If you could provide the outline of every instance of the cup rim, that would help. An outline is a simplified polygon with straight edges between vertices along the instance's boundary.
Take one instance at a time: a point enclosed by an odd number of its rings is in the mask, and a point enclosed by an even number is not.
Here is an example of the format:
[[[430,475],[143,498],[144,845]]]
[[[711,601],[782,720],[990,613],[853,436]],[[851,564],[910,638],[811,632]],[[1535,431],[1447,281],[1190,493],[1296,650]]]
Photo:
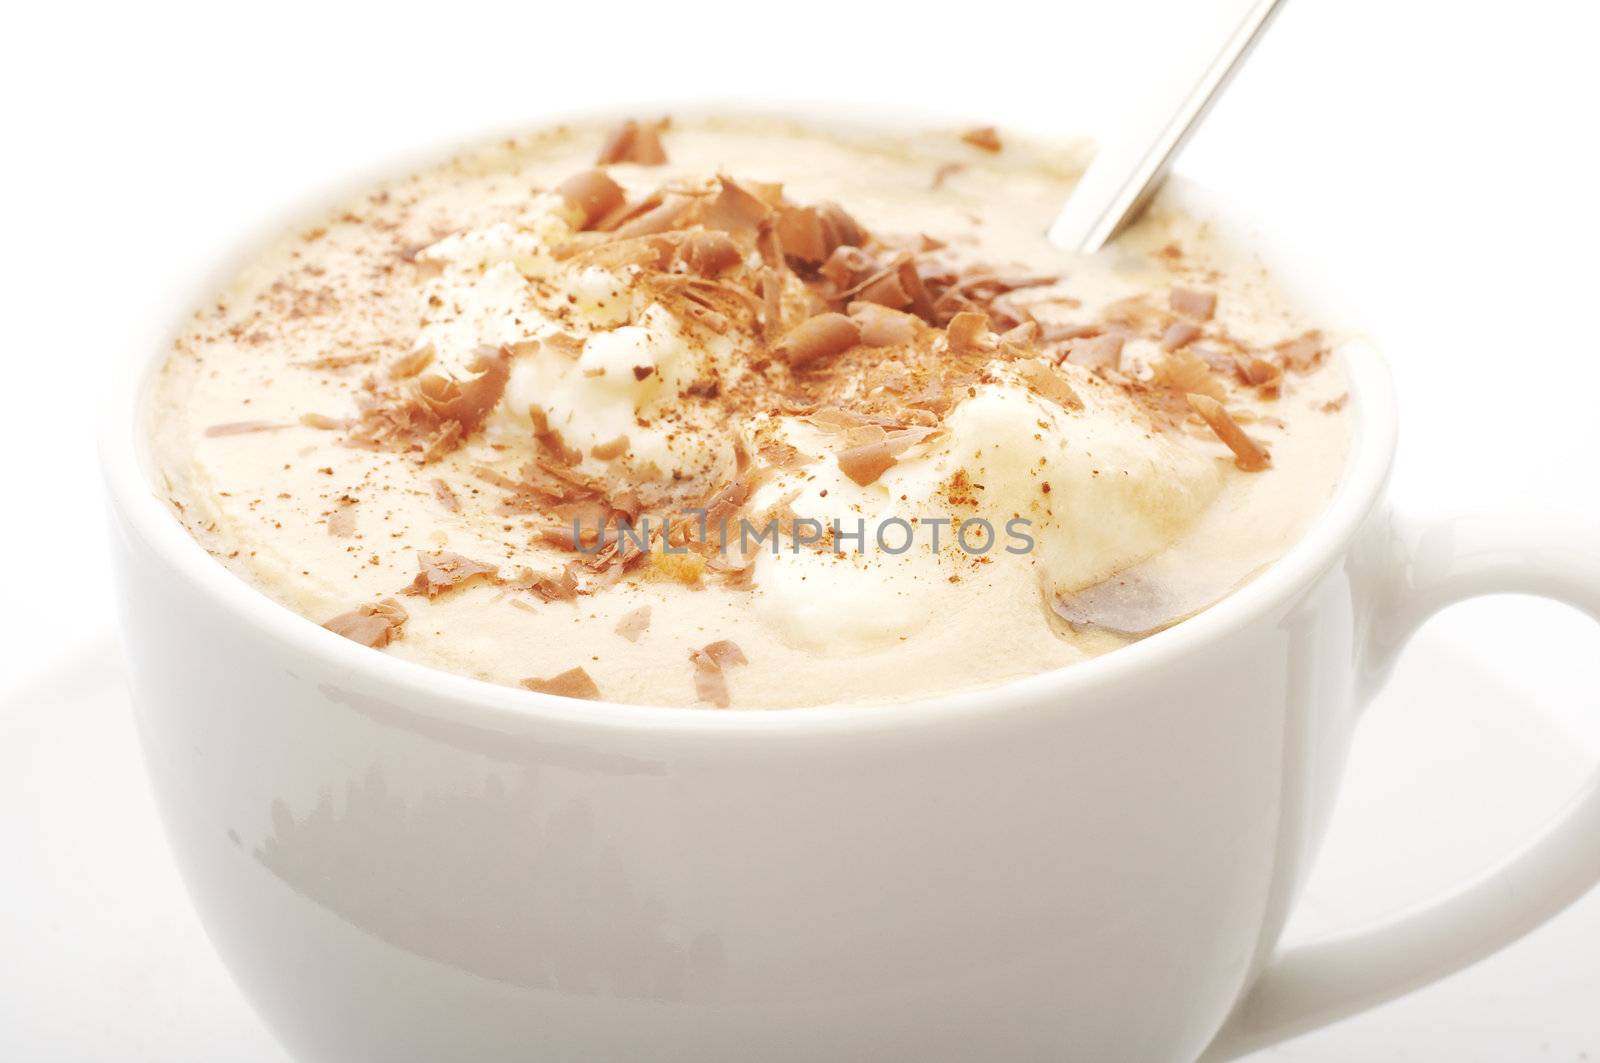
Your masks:
[[[1346,373],[1354,432],[1343,478],[1327,507],[1302,537],[1251,581],[1193,617],[1139,641],[1092,659],[994,685],[899,702],[724,710],[701,706],[670,706],[576,700],[506,686],[376,652],[332,632],[278,602],[212,557],[161,501],[142,463],[141,411],[148,390],[168,354],[171,337],[187,316],[261,240],[241,240],[234,254],[215,259],[180,310],[166,320],[149,354],[123,359],[108,372],[100,404],[98,446],[108,501],[124,523],[179,579],[263,636],[338,673],[393,692],[418,715],[466,717],[498,726],[560,725],[584,730],[717,735],[783,733],[850,733],[941,723],[963,724],[1029,709],[1059,714],[1062,706],[1193,653],[1281,606],[1333,564],[1376,504],[1391,472],[1398,424],[1391,375],[1380,354],[1360,336],[1341,343],[1336,354]],[[1235,233],[1249,229],[1207,189],[1174,173],[1162,193],[1193,201]],[[257,235],[282,231],[294,218],[278,217],[245,232]],[[774,114],[750,108],[728,108],[714,113],[735,117]],[[328,197],[301,199],[300,215]],[[555,126],[558,117],[529,123],[528,130]],[[829,121],[825,111],[809,116],[815,125]],[[807,114],[790,110],[779,115],[805,121]],[[443,158],[437,151],[412,158]],[[397,166],[375,172],[392,176]]]

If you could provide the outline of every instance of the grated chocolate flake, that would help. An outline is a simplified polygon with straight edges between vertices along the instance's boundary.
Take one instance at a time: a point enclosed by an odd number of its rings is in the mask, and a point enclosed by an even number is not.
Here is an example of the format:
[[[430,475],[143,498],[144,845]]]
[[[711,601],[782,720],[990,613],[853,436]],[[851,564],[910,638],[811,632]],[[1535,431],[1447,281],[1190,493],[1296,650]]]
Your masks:
[[[654,122],[643,122],[630,119],[623,122],[609,134],[602,146],[596,160],[597,165],[606,165],[618,163],[631,163],[647,166],[664,165],[668,159],[661,141],[661,134],[669,122],[664,119]]]
[[[1068,381],[1057,369],[1040,359],[1026,359],[1016,364],[1019,374],[1030,390],[1066,410],[1074,411],[1083,409],[1084,403]]]
[[[367,647],[382,648],[401,635],[408,616],[406,611],[394,598],[386,598],[374,604],[365,605],[334,617],[322,624],[324,628]]]
[[[1188,394],[1186,398],[1190,406],[1234,454],[1236,465],[1242,470],[1251,472],[1264,470],[1270,466],[1270,454],[1264,447],[1245,432],[1217,399],[1202,394]]]
[[[615,628],[615,633],[630,642],[638,642],[649,628],[651,617],[651,606],[645,605],[631,611],[620,618]]]
[[[856,322],[844,314],[829,312],[809,318],[793,329],[775,346],[774,351],[786,359],[791,368],[800,369],[849,349],[861,340],[861,328]]]
[[[597,222],[622,206],[625,198],[622,188],[603,171],[595,169],[578,173],[557,186],[556,191],[579,216],[578,230],[589,230]]]
[[[441,594],[476,580],[494,581],[498,571],[496,566],[475,561],[458,554],[444,551],[418,553],[419,573],[403,593],[434,599]]]
[[[1217,298],[1215,293],[1185,288],[1172,288],[1169,295],[1169,305],[1174,312],[1197,321],[1209,321],[1214,316]]]
[[[582,667],[575,667],[550,678],[526,678],[521,681],[521,685],[528,690],[544,694],[586,700],[599,700],[602,694],[595,682]]]
[[[453,489],[442,479],[435,478],[430,481],[430,487],[435,498],[443,508],[452,513],[459,512],[461,508],[459,500]]]
[[[960,139],[964,142],[980,150],[990,153],[998,153],[1004,148],[1001,139],[995,127],[991,126],[984,126],[968,129],[962,133]]]
[[[738,646],[730,640],[718,640],[702,648],[690,650],[689,657],[692,664],[697,697],[702,701],[720,708],[728,708],[732,702],[724,671],[729,667],[748,664],[748,660]]]

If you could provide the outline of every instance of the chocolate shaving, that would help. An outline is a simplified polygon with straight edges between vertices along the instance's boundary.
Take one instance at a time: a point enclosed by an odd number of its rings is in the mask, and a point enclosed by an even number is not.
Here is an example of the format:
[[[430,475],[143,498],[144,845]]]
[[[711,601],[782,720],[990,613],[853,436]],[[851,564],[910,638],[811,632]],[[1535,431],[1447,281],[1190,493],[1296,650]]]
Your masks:
[[[420,572],[414,580],[402,593],[433,598],[449,590],[460,587],[476,579],[483,578],[493,581],[498,573],[497,567],[469,559],[461,555],[444,551],[419,552],[418,557]]]
[[[1153,306],[1145,292],[1108,303],[1101,309],[1101,316],[1106,323],[1117,326],[1127,333],[1158,339],[1162,333],[1169,318],[1167,312]]]
[[[625,121],[610,133],[603,144],[596,161],[599,166],[617,163],[632,163],[649,166],[665,164],[668,160],[660,138],[661,131],[667,124],[665,120],[642,123],[631,119]]]
[[[826,202],[818,203],[815,208],[822,221],[826,237],[836,245],[862,246],[867,241],[867,233],[852,216],[836,203]]]
[[[762,462],[772,468],[780,470],[791,470],[813,463],[814,459],[788,444],[780,441],[762,446],[757,453]]]
[[[1121,333],[1110,332],[1099,335],[1082,337],[1066,341],[1066,352],[1063,360],[1090,370],[1102,370],[1119,371],[1125,338]]]
[[[529,591],[546,603],[574,600],[580,593],[576,562],[570,562],[553,575],[543,575],[525,571],[510,585],[517,588]]]
[[[540,406],[530,404],[528,412],[533,429],[533,434],[541,453],[565,466],[573,466],[584,460],[581,450],[567,445],[560,432],[549,427],[547,414]],[[547,462],[542,461],[535,467],[542,468],[550,467]]]
[[[912,427],[881,435],[877,438],[847,447],[838,454],[837,461],[840,470],[858,485],[867,486],[877,481],[885,471],[896,463],[897,458],[912,446],[922,442],[938,430],[931,427]],[[874,431],[883,432],[880,427]]]
[[[1126,572],[1071,594],[1048,595],[1048,600],[1053,613],[1074,630],[1087,627],[1102,629],[1127,638],[1142,638],[1171,626],[1199,612],[1214,601],[1216,595],[1198,599],[1193,595],[1182,595],[1135,572]]]
[[[1003,145],[996,129],[991,126],[971,128],[962,133],[960,139],[967,144],[989,153],[999,153],[1002,149]]]
[[[534,678],[527,678],[520,681],[522,686],[531,691],[544,694],[587,700],[599,700],[602,694],[594,681],[582,667],[575,667],[548,679]]]
[[[591,454],[594,458],[604,461],[609,461],[619,457],[629,450],[629,439],[625,434],[610,441],[596,445],[591,448]]]
[[[1319,331],[1310,331],[1295,339],[1278,344],[1274,347],[1274,351],[1282,358],[1285,366],[1297,372],[1306,372],[1314,368],[1324,360],[1328,353],[1328,347]]]
[[[1246,383],[1259,388],[1264,397],[1275,398],[1280,394],[1284,375],[1284,367],[1274,360],[1247,353],[1235,359],[1235,364],[1239,375]]]
[[[438,422],[456,422],[463,434],[475,431],[499,400],[509,379],[510,360],[507,348],[480,347],[468,369],[476,375],[463,381],[438,374],[425,375],[417,381],[416,397]]]
[[[1221,383],[1214,375],[1206,362],[1189,350],[1169,351],[1153,365],[1153,380],[1159,386],[1185,393],[1197,393],[1219,401],[1226,399],[1226,392]]]
[[[353,537],[356,531],[357,503],[353,500],[341,501],[341,505],[327,521],[327,527],[330,535],[336,537]]]
[[[434,478],[430,483],[434,496],[443,508],[451,512],[459,512],[461,507],[458,498],[450,486],[443,479]]]
[[[373,605],[363,605],[354,610],[336,616],[322,624],[324,628],[367,647],[382,648],[403,634],[403,627],[408,619],[407,611],[393,598],[386,598]]]
[[[1193,323],[1186,321],[1176,321],[1167,327],[1161,338],[1160,345],[1164,350],[1171,351],[1179,349],[1186,346],[1201,335],[1201,330]]]
[[[774,348],[775,353],[785,357],[792,369],[799,369],[847,350],[860,341],[861,329],[855,321],[843,314],[830,312],[807,319],[788,333]]]
[[[740,184],[726,177],[718,177],[719,191],[705,209],[702,221],[707,229],[734,233],[745,232],[755,232],[772,214],[773,206]]]
[[[680,245],[677,252],[678,258],[690,272],[708,278],[716,278],[742,261],[743,256],[737,244],[722,231],[702,231],[690,234]]]
[[[1208,321],[1214,316],[1217,298],[1215,293],[1183,288],[1172,288],[1169,295],[1169,305],[1174,312],[1201,321]]]
[[[995,345],[990,334],[988,315],[980,311],[964,311],[953,316],[946,327],[950,351],[957,353],[980,352],[995,350]]]
[[[645,605],[631,611],[620,618],[615,628],[616,634],[631,642],[637,642],[648,629],[651,618],[651,606]]]
[[[1270,454],[1264,447],[1243,431],[1220,403],[1209,396],[1198,394],[1188,394],[1186,398],[1191,408],[1201,417],[1217,436],[1235,455],[1236,466],[1245,471],[1260,471],[1270,466]]]
[[[614,232],[618,240],[663,233],[678,227],[695,205],[693,198],[677,195],[668,195],[657,205],[617,226]],[[654,251],[657,261],[662,260],[662,245],[642,245]],[[643,260],[637,264],[648,264]]]
[[[697,664],[707,659],[712,667],[725,668],[735,665],[745,665],[749,663],[741,649],[732,640],[718,640],[693,653]]]
[[[391,449],[421,451],[420,460],[425,464],[442,456],[458,444],[463,435],[461,424],[454,420],[441,423],[429,405],[420,398],[414,385],[392,390],[363,403],[365,407],[357,423],[345,440],[346,445],[375,449]],[[444,399],[447,389],[441,389],[436,395]]]
[[[420,460],[422,464],[429,464],[438,460],[450,452],[460,443],[463,433],[460,423],[452,420],[445,423],[430,437],[423,448]]]
[[[1094,323],[1062,324],[1057,323],[1042,326],[1042,339],[1046,344],[1059,345],[1072,340],[1095,337],[1107,332],[1103,325]]]
[[[862,248],[845,245],[838,246],[818,270],[818,275],[827,282],[839,293],[841,299],[845,293],[854,289],[866,278],[876,275],[880,268],[876,259]]]
[[[881,428],[891,422],[883,418],[872,417],[850,410],[833,406],[815,408],[805,415],[807,420],[816,427],[826,432],[835,433],[844,433],[851,429],[866,426],[875,425]]]
[[[595,234],[584,234],[595,241],[603,238],[597,235],[612,232],[627,221],[659,206],[663,199],[663,195],[659,190],[639,200],[627,201],[594,222],[591,227]],[[577,242],[574,249],[580,249],[592,245],[587,240]],[[556,257],[565,257],[564,250],[558,249]]]
[[[1082,410],[1084,403],[1065,378],[1052,366],[1040,359],[1026,359],[1017,363],[1018,373],[1031,390],[1048,400],[1069,411]]]
[[[908,291],[901,271],[897,268],[884,272],[861,287],[857,295],[860,301],[879,304],[894,309],[903,309],[910,306],[913,300],[911,295]]]
[[[402,380],[415,376],[432,363],[435,353],[431,346],[424,346],[413,350],[395,360],[387,369],[387,375],[392,380]]]
[[[908,345],[916,339],[921,322],[915,316],[871,302],[858,302],[849,304],[849,314],[860,326],[859,342],[864,345],[879,347]]]
[[[878,481],[881,475],[897,462],[885,440],[878,441],[846,449],[838,454],[837,460],[840,470],[853,481],[863,487]]]
[[[581,356],[584,346],[584,340],[565,332],[556,332],[545,335],[542,339],[542,346],[546,347],[572,359],[576,359]]]
[[[930,324],[935,324],[935,312],[932,298],[919,271],[909,259],[899,267],[899,278],[902,286],[911,298],[910,311]]]
[[[839,246],[862,246],[866,240],[865,232],[853,218],[836,204],[825,202],[812,206],[792,206],[781,209],[777,217],[776,232],[784,254],[804,266],[819,267]]]
[[[783,251],[788,258],[818,266],[830,256],[836,245],[831,245],[827,242],[820,217],[814,208],[804,207],[786,207],[779,213],[775,229]]]
[[[558,186],[556,191],[580,216],[579,230],[588,230],[598,221],[623,205],[625,198],[622,187],[601,170],[588,170],[572,176]]]
[[[1233,356],[1214,349],[1207,345],[1194,344],[1191,348],[1192,352],[1213,370],[1225,374],[1237,374],[1239,370],[1238,360]],[[1220,341],[1230,344],[1234,342],[1229,338],[1224,338]]]
[[[694,677],[697,697],[702,701],[720,708],[727,708],[732,704],[724,671],[729,667],[748,664],[748,660],[738,646],[730,640],[719,640],[699,649],[691,649],[689,656],[694,668]]]

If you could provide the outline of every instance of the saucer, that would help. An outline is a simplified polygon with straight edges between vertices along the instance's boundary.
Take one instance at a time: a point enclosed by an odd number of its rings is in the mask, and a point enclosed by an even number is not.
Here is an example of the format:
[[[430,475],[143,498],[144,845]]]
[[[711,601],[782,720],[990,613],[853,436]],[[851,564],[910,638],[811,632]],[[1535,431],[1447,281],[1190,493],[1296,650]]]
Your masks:
[[[172,1063],[288,1063],[288,1057],[245,1003],[209,947],[170,859],[144,774],[115,642],[107,635],[45,668],[0,698],[0,851],[7,855],[0,938],[0,1058],[72,1063],[108,1060]],[[1592,666],[1513,670],[1528,647],[1515,644],[1505,607],[1486,601],[1444,618],[1422,631],[1362,725],[1323,854],[1285,939],[1289,944],[1377,919],[1457,882],[1509,851],[1581,784],[1600,738],[1534,702],[1595,689]],[[1512,1058],[1579,1058],[1600,1053],[1600,1024],[1591,1005],[1600,967],[1600,896],[1597,891],[1523,942],[1433,988],[1260,1054],[1258,1061],[1329,1063],[1352,1060],[1489,1062]],[[1576,639],[1561,642],[1559,655],[1573,658]]]

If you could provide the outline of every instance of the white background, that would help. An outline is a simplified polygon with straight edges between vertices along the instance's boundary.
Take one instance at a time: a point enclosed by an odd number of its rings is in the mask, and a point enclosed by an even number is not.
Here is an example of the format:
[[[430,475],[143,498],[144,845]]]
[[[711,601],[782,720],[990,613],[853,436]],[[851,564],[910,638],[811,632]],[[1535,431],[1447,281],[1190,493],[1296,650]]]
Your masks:
[[[102,710],[80,757],[24,714],[47,704],[28,673],[110,624],[92,436],[95,382],[110,360],[144,357],[180,291],[215,251],[309,188],[405,150],[580,107],[695,99],[846,103],[869,119],[876,109],[941,108],[962,117],[1106,136],[1139,100],[1180,74],[1241,8],[1240,0],[1155,0],[1050,4],[990,2],[958,5],[780,4],[223,5],[35,5],[7,10],[0,49],[5,162],[0,183],[0,690],[32,691],[3,703],[0,737],[39,769],[32,792],[4,794],[65,852],[75,820],[44,799],[56,771],[97,770],[144,812],[122,713]],[[1422,511],[1513,508],[1535,522],[1558,512],[1600,521],[1594,461],[1600,450],[1600,237],[1595,145],[1600,19],[1592,5],[1559,0],[1508,3],[1294,0],[1184,157],[1180,169],[1240,203],[1320,270],[1392,359],[1404,415],[1395,496]],[[1363,728],[1343,809],[1297,934],[1379,916],[1493,859],[1576,787],[1600,748],[1598,637],[1582,620],[1544,604],[1502,599],[1460,608],[1430,626]],[[186,920],[154,840],[122,857],[156,861],[123,892],[85,872],[58,884],[37,866],[0,882],[0,951],[6,963],[39,969],[26,996],[0,997],[0,1058],[25,1058],[122,1059],[275,1058]],[[1600,1059],[1600,898],[1592,896],[1529,940],[1442,985],[1268,1053],[1275,1061]],[[71,904],[118,928],[176,926],[144,956],[99,954]],[[52,907],[50,926],[26,928],[31,903]]]

